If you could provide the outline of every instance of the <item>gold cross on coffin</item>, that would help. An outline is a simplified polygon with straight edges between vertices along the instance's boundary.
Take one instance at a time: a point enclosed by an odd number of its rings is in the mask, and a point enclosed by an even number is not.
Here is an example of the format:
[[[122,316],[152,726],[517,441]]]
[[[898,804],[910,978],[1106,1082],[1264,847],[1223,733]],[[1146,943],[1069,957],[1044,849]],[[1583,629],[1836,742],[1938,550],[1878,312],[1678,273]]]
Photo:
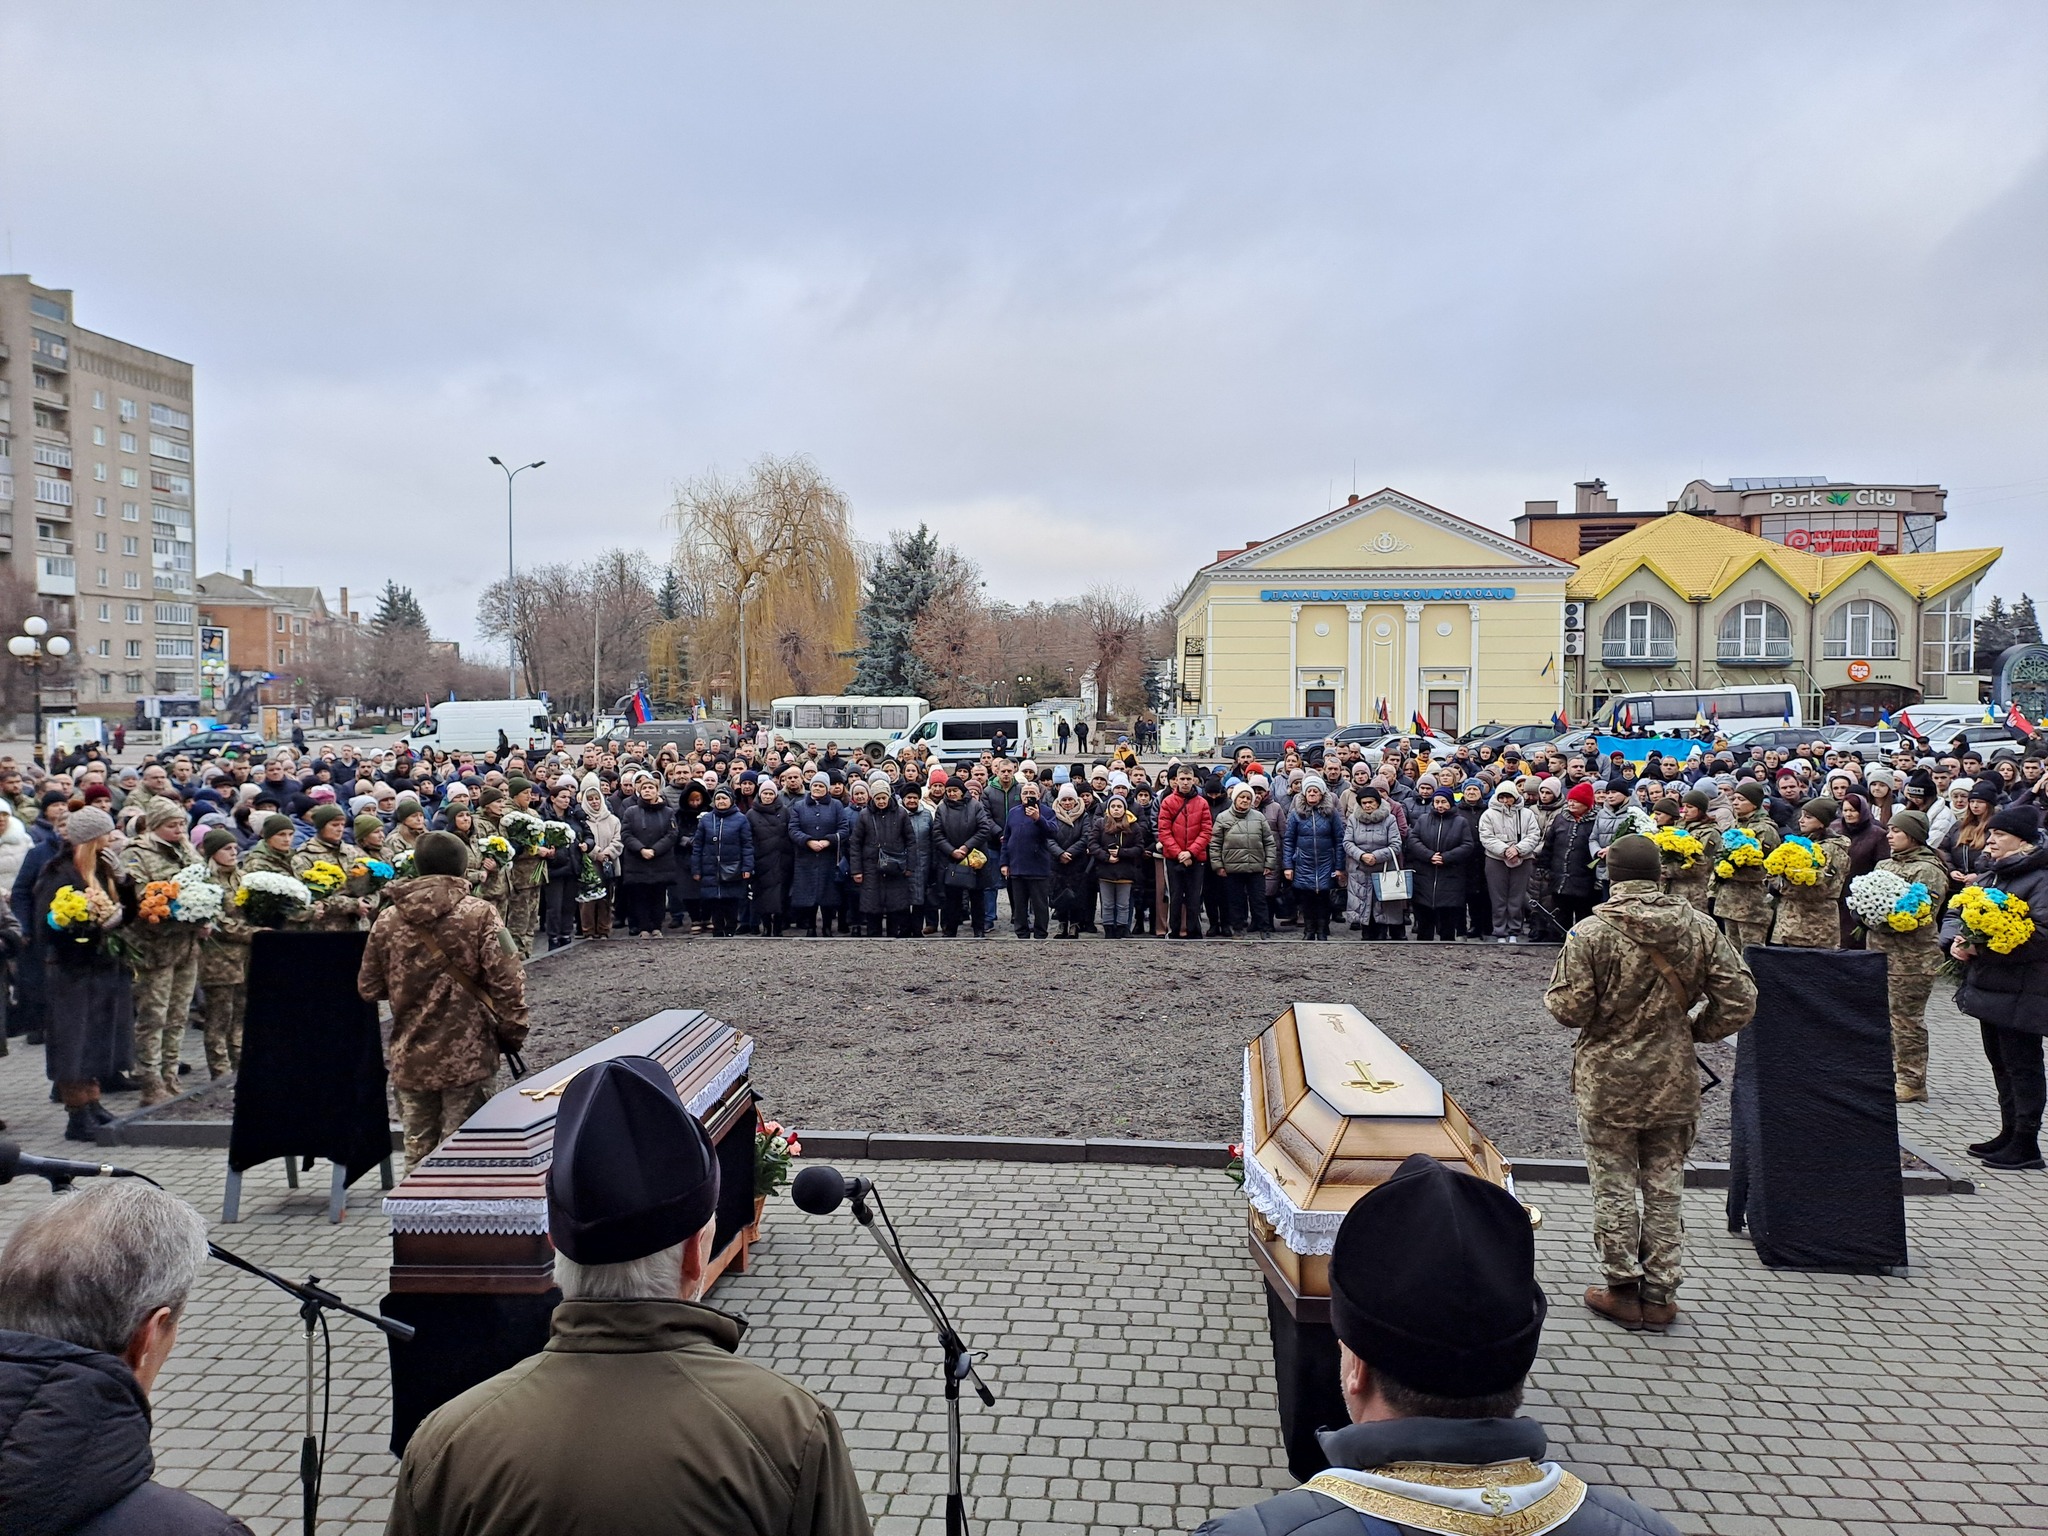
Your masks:
[[[1396,1089],[1402,1085],[1396,1080],[1377,1077],[1369,1061],[1354,1059],[1348,1063],[1357,1075],[1344,1085],[1357,1088],[1373,1094],[1382,1094]]]
[[[537,1103],[561,1095],[577,1073],[572,1073],[552,1084],[541,1088],[521,1088],[518,1092]]]

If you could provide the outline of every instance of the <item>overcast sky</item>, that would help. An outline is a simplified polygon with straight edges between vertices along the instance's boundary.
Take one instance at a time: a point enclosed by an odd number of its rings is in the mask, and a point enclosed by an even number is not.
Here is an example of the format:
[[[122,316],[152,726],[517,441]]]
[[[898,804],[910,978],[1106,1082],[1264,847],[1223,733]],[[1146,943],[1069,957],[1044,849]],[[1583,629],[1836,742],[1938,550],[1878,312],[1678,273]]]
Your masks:
[[[2003,543],[1993,589],[2048,593],[2048,157],[2048,5],[1821,5],[779,5],[171,6],[13,4],[0,11],[0,209],[12,270],[76,291],[79,323],[194,362],[201,569],[232,563],[293,584],[414,585],[439,632],[472,639],[475,592],[504,567],[504,484],[486,455],[549,461],[519,482],[519,559],[581,559],[614,542],[659,549],[673,483],[768,452],[807,452],[849,494],[863,538],[928,520],[1012,599],[1060,597],[1107,578],[1163,600],[1219,548],[1271,534],[1384,483],[1494,527],[1598,474],[1629,508],[1664,504],[1692,476],[1804,474],[1949,486],[1945,547]]]

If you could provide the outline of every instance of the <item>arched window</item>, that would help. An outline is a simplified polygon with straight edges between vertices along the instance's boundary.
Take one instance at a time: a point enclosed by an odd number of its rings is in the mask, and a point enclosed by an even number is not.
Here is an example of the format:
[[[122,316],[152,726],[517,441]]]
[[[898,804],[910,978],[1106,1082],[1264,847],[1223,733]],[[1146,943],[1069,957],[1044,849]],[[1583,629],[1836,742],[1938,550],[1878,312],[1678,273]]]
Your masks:
[[[1646,601],[1635,601],[1618,606],[1608,616],[1602,625],[1602,661],[1611,665],[1670,663],[1676,660],[1677,648],[1675,627],[1671,616],[1659,605]]]
[[[1874,601],[1859,599],[1842,604],[1829,617],[1823,636],[1823,654],[1825,659],[1895,659],[1898,655],[1898,631],[1895,618],[1887,608]]]
[[[1789,622],[1784,612],[1765,600],[1753,599],[1738,604],[1729,610],[1718,627],[1717,658],[1723,661],[1763,662],[1784,662],[1792,660],[1793,652]]]

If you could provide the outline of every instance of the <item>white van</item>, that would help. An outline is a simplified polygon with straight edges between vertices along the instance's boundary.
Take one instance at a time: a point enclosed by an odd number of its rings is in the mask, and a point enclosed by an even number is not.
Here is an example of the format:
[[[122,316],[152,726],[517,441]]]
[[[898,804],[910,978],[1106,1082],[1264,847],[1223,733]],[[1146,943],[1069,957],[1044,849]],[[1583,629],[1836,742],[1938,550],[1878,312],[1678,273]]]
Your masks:
[[[406,739],[416,752],[425,749],[477,753],[498,749],[501,731],[512,748],[524,750],[546,750],[553,742],[546,702],[536,699],[448,701],[432,706],[431,713],[414,727]]]
[[[1657,691],[1614,695],[1597,712],[1594,723],[1602,729],[1613,729],[1626,717],[1629,727],[1667,734],[1690,730],[1703,718],[1723,731],[1802,725],[1800,689],[1790,684],[1770,684],[1730,689]]]
[[[771,729],[786,741],[818,746],[835,743],[849,748],[877,740],[887,742],[896,739],[929,711],[928,701],[919,696],[787,696],[771,700]]]
[[[934,758],[944,762],[971,761],[993,749],[993,738],[999,730],[1006,739],[1006,752],[1013,757],[1030,741],[1028,711],[1021,707],[992,706],[988,707],[939,709],[926,715],[902,737],[886,746],[887,756],[897,757],[913,746],[926,747]]]

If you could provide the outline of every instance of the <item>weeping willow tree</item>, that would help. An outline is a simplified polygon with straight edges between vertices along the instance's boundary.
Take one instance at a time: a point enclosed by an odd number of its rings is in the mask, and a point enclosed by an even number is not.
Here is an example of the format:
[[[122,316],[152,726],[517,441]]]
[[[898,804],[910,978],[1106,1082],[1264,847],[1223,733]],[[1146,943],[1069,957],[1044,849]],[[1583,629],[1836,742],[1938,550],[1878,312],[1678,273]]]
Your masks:
[[[737,480],[710,473],[677,488],[669,520],[677,535],[673,563],[682,590],[674,622],[657,627],[655,644],[665,651],[651,671],[685,653],[706,694],[723,685],[736,696],[736,713],[744,717],[754,697],[842,692],[849,682],[861,577],[845,497],[805,457],[764,456]]]

